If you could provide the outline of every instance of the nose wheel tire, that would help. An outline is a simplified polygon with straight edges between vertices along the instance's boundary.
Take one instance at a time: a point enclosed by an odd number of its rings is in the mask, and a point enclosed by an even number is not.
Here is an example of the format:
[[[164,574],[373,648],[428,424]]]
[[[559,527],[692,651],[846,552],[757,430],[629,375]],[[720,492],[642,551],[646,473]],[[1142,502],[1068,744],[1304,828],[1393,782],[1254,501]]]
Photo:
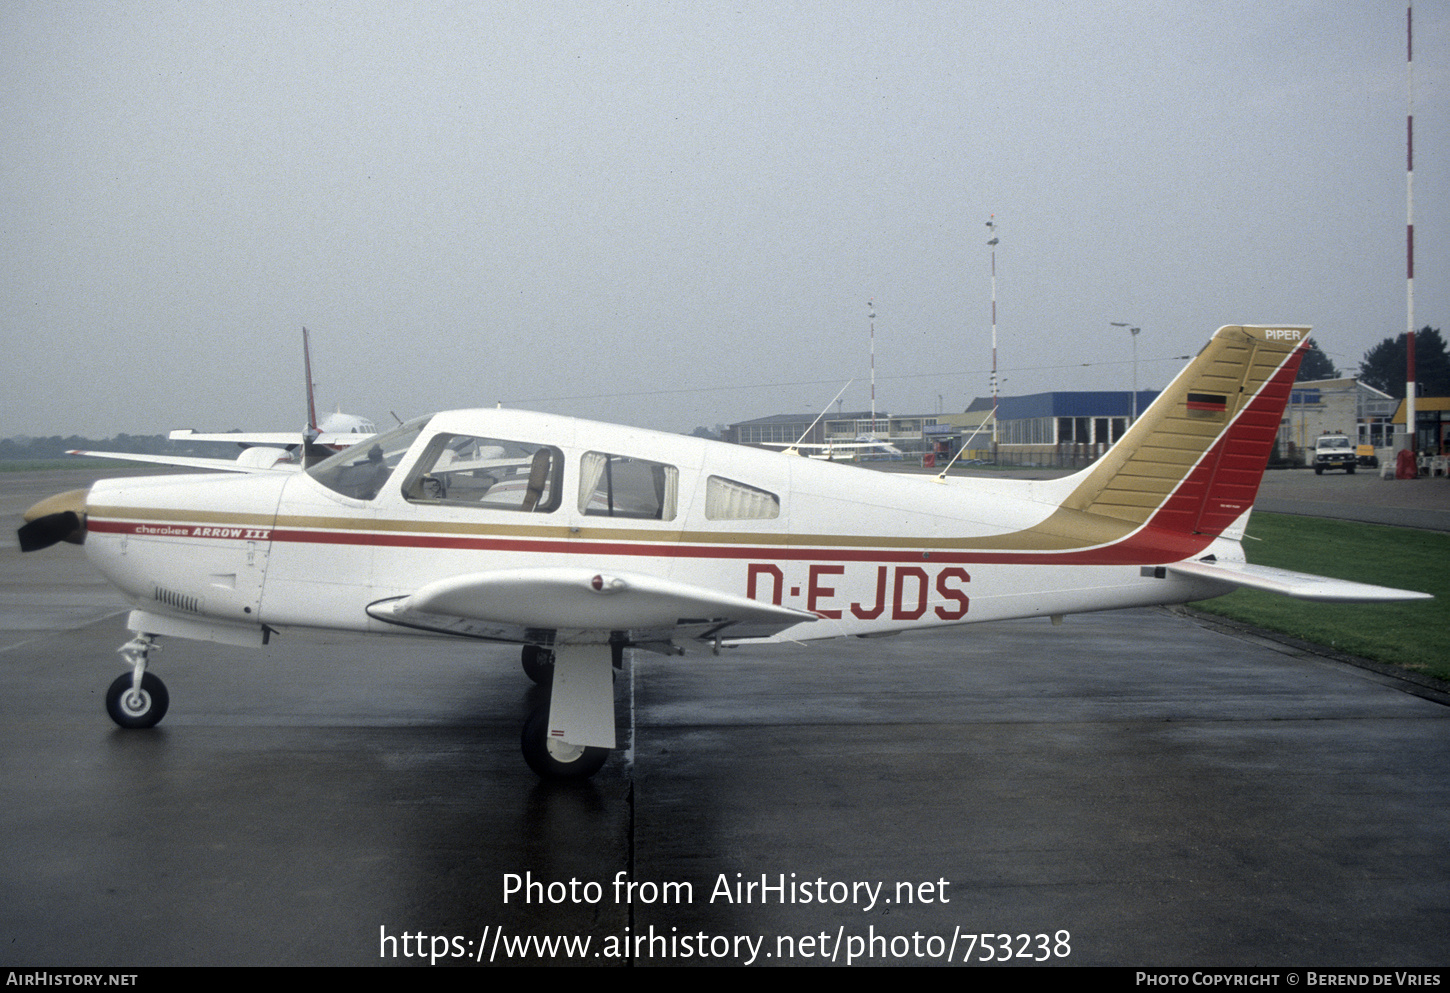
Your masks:
[[[534,772],[544,779],[563,780],[581,780],[589,778],[599,771],[608,759],[611,750],[600,747],[571,745],[549,737],[549,708],[545,706],[535,710],[524,724],[521,743],[525,761]]]
[[[139,690],[133,690],[133,673],[125,672],[109,686],[106,696],[106,710],[113,721],[122,728],[133,729],[150,728],[159,723],[166,714],[169,704],[169,696],[163,682],[156,676],[150,673],[144,674]]]

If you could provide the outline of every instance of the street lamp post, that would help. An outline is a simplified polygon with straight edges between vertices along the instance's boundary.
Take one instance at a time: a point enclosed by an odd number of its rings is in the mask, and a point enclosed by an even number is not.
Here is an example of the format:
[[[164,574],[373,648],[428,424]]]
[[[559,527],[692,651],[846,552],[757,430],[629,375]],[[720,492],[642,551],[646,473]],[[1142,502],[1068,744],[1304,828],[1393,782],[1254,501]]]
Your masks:
[[[1133,362],[1133,369],[1131,403],[1131,412],[1130,425],[1135,422],[1138,414],[1137,407],[1137,370],[1138,366],[1137,361],[1136,340],[1142,329],[1138,327],[1132,327],[1124,322],[1110,322],[1111,326],[1117,327],[1128,328],[1132,340]]]

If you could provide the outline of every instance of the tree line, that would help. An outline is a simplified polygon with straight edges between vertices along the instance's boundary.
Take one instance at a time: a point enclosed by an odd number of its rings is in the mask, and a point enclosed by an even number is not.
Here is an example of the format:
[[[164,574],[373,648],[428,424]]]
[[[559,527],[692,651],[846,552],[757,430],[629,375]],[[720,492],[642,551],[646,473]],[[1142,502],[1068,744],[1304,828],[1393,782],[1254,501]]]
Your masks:
[[[1366,352],[1359,366],[1358,380],[1398,399],[1405,398],[1406,376],[1407,334],[1402,333],[1396,337],[1387,337]],[[1416,373],[1417,393],[1422,396],[1450,396],[1450,355],[1440,331],[1427,325],[1416,333]],[[1311,349],[1302,360],[1297,379],[1301,381],[1341,378],[1341,373],[1311,338]]]
[[[66,437],[56,436],[40,437],[22,436],[0,439],[0,460],[35,460],[64,458],[67,451],[78,449],[93,449],[150,454],[182,454],[182,450],[164,435],[133,435],[122,433],[110,439],[96,440],[74,435]]]

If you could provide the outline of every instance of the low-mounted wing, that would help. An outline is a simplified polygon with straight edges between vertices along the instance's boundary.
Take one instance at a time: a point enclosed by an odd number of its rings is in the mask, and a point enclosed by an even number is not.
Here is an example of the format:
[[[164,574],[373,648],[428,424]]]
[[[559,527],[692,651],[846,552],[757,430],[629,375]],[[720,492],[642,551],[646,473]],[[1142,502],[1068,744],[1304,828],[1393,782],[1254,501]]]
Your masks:
[[[246,449],[235,459],[161,455],[85,450],[69,450],[66,454],[73,455],[199,469],[243,473],[274,472],[295,472],[300,467],[286,449],[255,447]]]
[[[815,614],[640,573],[600,572],[578,568],[541,568],[493,571],[458,576],[428,584],[410,595],[380,601],[369,606],[368,615],[385,622],[437,632],[509,641],[529,641],[540,632],[554,632],[560,643],[599,632],[628,631],[634,641],[654,643],[677,638],[766,638],[795,625],[816,620]]]

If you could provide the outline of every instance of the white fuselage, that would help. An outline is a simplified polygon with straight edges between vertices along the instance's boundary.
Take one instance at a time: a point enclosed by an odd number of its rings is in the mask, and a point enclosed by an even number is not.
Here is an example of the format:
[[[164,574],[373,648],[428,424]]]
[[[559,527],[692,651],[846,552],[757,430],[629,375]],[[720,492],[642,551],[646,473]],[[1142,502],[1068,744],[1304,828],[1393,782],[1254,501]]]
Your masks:
[[[1235,540],[1165,541],[1142,532],[1095,544],[1072,538],[1051,522],[1073,480],[1038,482],[936,478],[870,471],[680,436],[515,411],[473,410],[435,415],[393,467],[386,483],[369,500],[347,496],[304,473],[239,477],[195,476],[101,481],[90,491],[87,554],[140,610],[225,626],[310,627],[410,633],[368,617],[367,606],[454,576],[564,566],[653,576],[809,612],[820,618],[779,632],[778,638],[803,639],[884,633],[912,628],[1193,600],[1225,591],[1219,583],[1164,574],[1151,568],[1211,550],[1221,560],[1242,558]],[[446,436],[545,445],[555,461],[554,506],[522,509],[524,464],[514,482],[485,477],[495,497],[514,487],[510,505],[450,497],[487,470],[458,471],[444,485],[448,464],[420,474],[418,460],[435,457]],[[655,516],[632,516],[600,497],[599,453],[609,453],[611,467],[644,466],[663,482]],[[728,505],[722,494],[748,494]]]

